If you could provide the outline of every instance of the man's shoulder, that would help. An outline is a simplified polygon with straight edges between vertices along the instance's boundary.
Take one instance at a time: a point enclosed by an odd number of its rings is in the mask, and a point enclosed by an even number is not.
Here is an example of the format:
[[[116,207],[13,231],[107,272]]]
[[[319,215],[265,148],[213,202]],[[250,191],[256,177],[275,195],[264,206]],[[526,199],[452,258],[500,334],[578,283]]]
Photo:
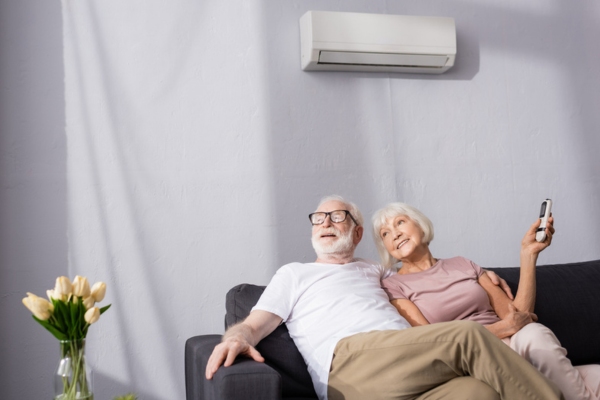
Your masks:
[[[358,263],[362,263],[374,266],[376,266],[380,264],[376,262],[375,261],[363,258],[354,258],[352,262],[352,263],[356,262]]]
[[[278,269],[277,273],[282,273],[300,271],[305,271],[313,269],[317,270],[321,269],[332,268],[336,269],[340,267],[355,265],[363,268],[367,268],[377,270],[382,272],[388,270],[380,264],[376,262],[366,259],[356,258],[349,263],[343,264],[334,264],[310,262],[306,263],[300,262],[293,262],[286,264],[282,266]]]
[[[317,264],[313,262],[306,263],[302,262],[291,262],[286,264],[285,264],[278,269],[281,270],[292,270],[309,266],[316,266]]]
[[[368,259],[358,258],[354,258],[352,261],[346,264],[335,264],[311,262],[291,262],[284,265],[279,268],[299,268],[309,266],[314,266],[316,267],[325,265],[326,266],[331,266],[348,265],[358,263],[364,264],[375,267],[379,268],[383,268],[380,264],[374,261]]]
[[[380,274],[381,279],[384,279],[394,274],[398,271],[394,267],[390,268],[387,268],[381,264],[377,262],[371,260],[359,258],[354,261],[361,264],[365,267],[375,270]]]
[[[379,263],[372,260],[360,258],[356,258],[346,264],[330,264],[311,262],[307,263],[299,262],[291,262],[280,267],[277,273],[293,273],[299,271],[304,271],[312,269],[316,269],[317,270],[329,267],[332,268],[337,268],[341,266],[349,266],[353,265],[378,271],[383,276],[388,276],[396,272],[396,268],[387,268]]]
[[[308,270],[314,269],[322,265],[312,262],[307,263],[299,262],[292,262],[286,264],[282,266],[276,271],[276,275],[284,275],[288,274],[297,275],[300,273],[306,272]]]

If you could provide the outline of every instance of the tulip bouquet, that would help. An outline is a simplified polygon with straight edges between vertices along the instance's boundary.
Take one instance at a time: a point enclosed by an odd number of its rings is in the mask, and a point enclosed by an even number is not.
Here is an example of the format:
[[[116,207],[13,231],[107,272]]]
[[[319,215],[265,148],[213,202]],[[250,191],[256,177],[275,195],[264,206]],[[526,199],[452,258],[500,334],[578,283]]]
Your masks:
[[[86,277],[76,276],[72,282],[65,276],[57,278],[55,288],[47,291],[48,300],[27,292],[28,297],[23,299],[23,303],[33,314],[34,319],[57,338],[61,343],[61,358],[55,383],[55,399],[65,400],[86,399],[93,399],[89,379],[87,375],[84,355],[85,341],[89,326],[97,321],[100,317],[110,306],[96,307],[96,303],[103,300],[106,292],[106,283],[98,282],[91,287]]]

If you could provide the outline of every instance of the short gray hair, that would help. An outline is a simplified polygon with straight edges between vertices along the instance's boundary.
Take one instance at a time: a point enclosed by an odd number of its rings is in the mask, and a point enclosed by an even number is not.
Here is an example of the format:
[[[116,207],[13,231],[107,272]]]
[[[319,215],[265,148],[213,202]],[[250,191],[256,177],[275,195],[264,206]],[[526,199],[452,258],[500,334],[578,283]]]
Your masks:
[[[362,214],[356,205],[356,204],[346,200],[341,196],[337,195],[330,195],[322,198],[319,203],[317,209],[323,204],[330,201],[337,201],[343,203],[347,206],[348,210],[354,219],[355,219],[359,226],[364,226],[364,220]]]
[[[396,202],[387,205],[374,213],[372,218],[373,232],[373,238],[383,265],[388,268],[399,261],[390,255],[385,247],[382,239],[380,235],[381,228],[386,224],[388,220],[392,219],[400,215],[405,215],[419,226],[423,233],[423,240],[427,245],[434,239],[434,232],[433,225],[429,218],[416,208],[404,203]]]

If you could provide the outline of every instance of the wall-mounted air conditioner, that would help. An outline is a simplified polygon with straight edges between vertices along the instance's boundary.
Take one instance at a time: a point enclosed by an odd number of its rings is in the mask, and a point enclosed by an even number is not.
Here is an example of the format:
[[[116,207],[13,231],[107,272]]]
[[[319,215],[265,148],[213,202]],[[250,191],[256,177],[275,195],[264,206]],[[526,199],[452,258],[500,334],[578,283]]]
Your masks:
[[[456,32],[454,19],[445,17],[431,17],[316,11],[309,11],[300,18],[301,46],[301,64],[303,70],[359,71],[386,72],[443,73],[453,66],[456,54]]]

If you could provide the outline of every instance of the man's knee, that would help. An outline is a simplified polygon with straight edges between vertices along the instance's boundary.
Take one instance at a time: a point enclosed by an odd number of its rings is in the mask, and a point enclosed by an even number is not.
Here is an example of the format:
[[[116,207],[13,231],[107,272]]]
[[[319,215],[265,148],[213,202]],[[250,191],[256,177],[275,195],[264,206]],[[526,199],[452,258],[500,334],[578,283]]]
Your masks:
[[[453,400],[457,399],[466,400],[500,400],[499,394],[492,388],[488,385],[472,377],[465,376],[455,378],[425,393],[417,398],[417,400]]]
[[[455,399],[476,400],[500,400],[500,395],[491,387],[485,383],[471,377],[454,378],[453,381],[460,380],[460,391],[455,393],[458,396],[451,397]]]
[[[458,333],[467,335],[469,334],[482,335],[480,334],[487,335],[491,333],[483,326],[479,323],[471,321],[459,320],[461,321],[456,321],[448,322],[449,326],[452,326]]]

